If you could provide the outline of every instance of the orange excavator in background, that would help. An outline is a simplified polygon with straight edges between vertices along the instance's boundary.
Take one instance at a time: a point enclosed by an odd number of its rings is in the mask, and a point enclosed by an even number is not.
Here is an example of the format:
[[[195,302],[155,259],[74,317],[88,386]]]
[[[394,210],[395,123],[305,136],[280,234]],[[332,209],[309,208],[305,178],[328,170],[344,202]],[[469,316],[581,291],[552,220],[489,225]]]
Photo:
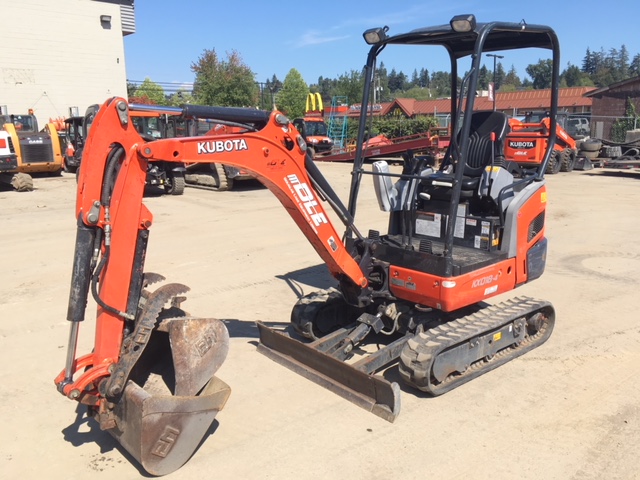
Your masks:
[[[334,276],[336,287],[306,295],[293,306],[291,320],[297,339],[259,323],[260,351],[391,422],[400,410],[400,388],[376,372],[397,366],[401,379],[413,388],[438,396],[543,344],[550,336],[556,319],[550,302],[522,296],[489,305],[487,300],[538,279],[545,270],[547,246],[545,231],[547,196],[544,175],[553,153],[559,78],[559,49],[556,34],[547,26],[503,22],[477,23],[474,15],[458,15],[449,24],[388,36],[388,27],[367,30],[363,35],[369,46],[357,144],[348,203],[344,204],[318,169],[302,135],[283,113],[246,109],[185,105],[182,114],[234,128],[221,135],[147,140],[133,127],[131,107],[120,97],[106,101],[97,114],[87,140],[79,180],[76,206],[77,232],[67,317],[71,325],[65,366],[54,381],[60,393],[87,406],[103,430],[110,432],[151,474],[162,475],[177,469],[191,456],[230,395],[230,387],[214,375],[228,352],[229,336],[221,320],[188,316],[181,307],[188,287],[172,282],[153,289],[164,277],[143,270],[153,215],[142,201],[149,161],[220,163],[247,170],[276,196]],[[368,105],[379,54],[397,51],[402,46],[444,48],[451,56],[453,138],[437,172],[429,159],[405,152],[403,171],[394,171],[382,160],[365,169],[362,150],[367,122]],[[483,54],[518,48],[548,49],[552,56],[551,116],[542,163],[516,177],[506,167],[503,150],[509,127],[508,117],[499,112],[473,110]],[[389,214],[388,231],[362,230],[356,226],[357,201],[364,177],[371,178],[380,208]],[[88,354],[75,355],[89,294],[98,304],[93,348]],[[345,227],[340,235],[324,206],[330,206]],[[468,72],[458,84],[457,70]]]
[[[543,162],[547,147],[550,125],[550,117],[545,117],[539,122],[531,122],[526,119],[523,121],[513,118],[509,120],[511,131],[507,136],[507,142],[505,146],[505,158],[523,168],[531,168],[536,169]],[[560,125],[556,123],[556,137],[552,155],[546,169],[546,174],[556,174],[560,172],[570,172],[574,169],[578,152],[576,142]]]
[[[309,93],[307,98],[304,117],[294,119],[293,124],[301,134],[308,146],[309,151],[313,157],[316,155],[329,155],[332,151],[334,142],[329,136],[328,127],[324,120],[324,107],[320,93]]]

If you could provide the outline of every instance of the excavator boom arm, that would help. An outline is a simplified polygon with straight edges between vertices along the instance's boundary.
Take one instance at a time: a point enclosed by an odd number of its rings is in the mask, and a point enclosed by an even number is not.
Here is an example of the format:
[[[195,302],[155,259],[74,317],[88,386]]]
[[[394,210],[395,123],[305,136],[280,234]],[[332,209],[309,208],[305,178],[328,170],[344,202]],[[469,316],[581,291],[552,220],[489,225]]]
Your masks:
[[[221,163],[246,170],[267,187],[280,201],[336,278],[347,278],[357,286],[365,288],[367,281],[359,265],[347,251],[322,204],[305,165],[306,157],[304,146],[299,134],[285,116],[273,111],[262,129],[255,131],[198,137],[175,138],[144,142],[131,123],[126,100],[115,98],[106,102],[100,109],[91,127],[80,173],[76,211],[79,222],[90,227],[99,227],[105,235],[104,246],[109,258],[101,273],[99,299],[111,308],[98,308],[94,363],[110,363],[118,360],[124,317],[136,307],[131,301],[136,267],[135,252],[141,238],[153,223],[153,216],[142,203],[147,164],[151,159],[176,162]],[[211,107],[211,112],[220,115],[226,112],[219,107]],[[200,107],[199,114],[206,114],[206,107]],[[243,109],[228,109],[234,115]],[[244,122],[253,117],[240,117]]]

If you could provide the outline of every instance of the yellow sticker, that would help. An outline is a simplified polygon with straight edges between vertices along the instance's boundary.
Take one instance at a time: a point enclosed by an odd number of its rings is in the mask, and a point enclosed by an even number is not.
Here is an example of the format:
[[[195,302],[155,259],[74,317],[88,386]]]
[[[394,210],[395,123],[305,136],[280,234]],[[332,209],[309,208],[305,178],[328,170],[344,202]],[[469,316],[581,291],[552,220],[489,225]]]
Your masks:
[[[502,333],[500,332],[498,332],[493,335],[493,342],[496,342],[500,340],[502,336]]]
[[[547,194],[546,192],[542,192],[541,195],[541,203],[546,203],[547,201]]]

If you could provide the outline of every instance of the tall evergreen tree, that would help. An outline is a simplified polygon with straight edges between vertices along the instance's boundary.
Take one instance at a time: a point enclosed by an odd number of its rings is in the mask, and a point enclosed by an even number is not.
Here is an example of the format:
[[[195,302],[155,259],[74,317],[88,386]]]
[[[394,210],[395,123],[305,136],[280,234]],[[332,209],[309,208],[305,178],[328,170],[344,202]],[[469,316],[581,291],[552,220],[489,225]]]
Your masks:
[[[483,64],[480,68],[478,74],[478,83],[477,88],[481,90],[487,90],[490,82],[491,84],[491,77],[488,68]]]
[[[495,91],[499,90],[504,82],[506,75],[506,73],[503,66],[501,62],[498,62],[496,66],[496,71],[494,77],[495,85]]]
[[[430,79],[429,72],[426,68],[421,68],[419,75],[419,86],[425,88],[431,87],[430,86]]]
[[[626,79],[630,77],[629,70],[630,65],[629,62],[629,53],[624,43],[619,50],[618,61],[618,65],[620,81]]]
[[[633,57],[629,67],[629,72],[630,76],[640,76],[640,52]]]
[[[587,47],[586,53],[582,63],[582,70],[584,73],[591,74],[595,73],[595,67],[594,69],[592,54],[589,47]]]
[[[516,71],[515,67],[512,65],[509,71],[506,75],[502,85],[503,89],[508,86],[513,90],[519,88],[522,84],[521,80]]]
[[[414,69],[412,73],[411,79],[410,82],[410,88],[413,87],[418,87],[419,85],[419,77],[417,69]]]
[[[388,74],[388,84],[389,90],[392,94],[393,93],[397,90],[397,73],[395,69],[396,68],[392,68],[390,72]]]

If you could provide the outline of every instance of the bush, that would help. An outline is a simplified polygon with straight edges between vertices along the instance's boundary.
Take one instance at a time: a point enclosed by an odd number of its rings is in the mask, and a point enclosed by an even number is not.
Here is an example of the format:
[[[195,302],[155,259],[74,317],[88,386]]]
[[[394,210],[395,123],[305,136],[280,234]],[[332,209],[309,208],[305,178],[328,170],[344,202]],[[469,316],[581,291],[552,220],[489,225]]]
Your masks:
[[[437,120],[431,116],[422,116],[413,119],[403,118],[375,117],[370,121],[368,121],[366,130],[369,138],[382,134],[389,138],[396,138],[428,132],[430,128],[438,126]],[[355,142],[357,136],[358,122],[355,120],[349,122],[347,135],[348,139],[347,143]]]

